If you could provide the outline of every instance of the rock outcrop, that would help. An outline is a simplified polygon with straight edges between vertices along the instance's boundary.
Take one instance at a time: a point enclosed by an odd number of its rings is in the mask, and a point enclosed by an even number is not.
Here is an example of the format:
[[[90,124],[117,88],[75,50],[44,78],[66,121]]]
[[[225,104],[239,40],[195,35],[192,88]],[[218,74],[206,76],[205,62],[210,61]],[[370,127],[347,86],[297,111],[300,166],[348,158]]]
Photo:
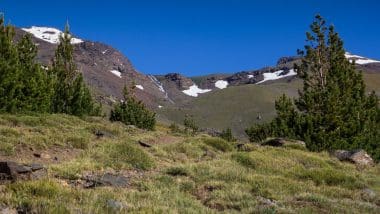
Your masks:
[[[26,180],[33,180],[40,179],[47,176],[47,171],[45,167],[43,165],[35,163],[29,164],[21,164],[11,161],[1,161],[0,164],[0,183],[9,181]]]
[[[374,162],[370,155],[365,151],[363,150],[355,150],[351,151],[343,150],[337,150],[333,152],[333,155],[341,161],[347,161],[358,165],[362,165],[367,166],[374,165]]]

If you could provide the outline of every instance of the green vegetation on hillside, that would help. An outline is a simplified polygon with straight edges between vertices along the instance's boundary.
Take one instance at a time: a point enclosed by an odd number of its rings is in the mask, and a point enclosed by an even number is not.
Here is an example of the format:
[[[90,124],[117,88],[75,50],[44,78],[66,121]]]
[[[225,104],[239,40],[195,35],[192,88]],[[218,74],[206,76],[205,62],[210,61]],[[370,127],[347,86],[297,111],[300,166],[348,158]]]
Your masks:
[[[69,114],[78,116],[89,115],[99,115],[101,112],[100,106],[96,105],[92,98],[90,91],[84,82],[82,74],[78,71],[74,61],[73,54],[74,48],[71,42],[71,38],[68,23],[65,28],[65,32],[60,37],[58,46],[53,60],[52,71],[55,77],[54,92],[52,99],[52,112]]]
[[[100,108],[95,103],[92,98],[89,90],[85,84],[82,75],[77,71],[73,57],[73,47],[71,43],[71,38],[69,30],[67,26],[64,34],[60,37],[60,41],[53,60],[53,66],[50,68],[45,68],[36,62],[37,47],[32,41],[31,36],[27,34],[17,43],[14,42],[14,27],[4,24],[4,17],[0,16],[0,111],[5,112],[19,112],[62,113],[70,114],[79,116],[88,115],[100,115]]]
[[[380,160],[380,113],[379,100],[375,93],[366,94],[362,73],[356,71],[355,64],[346,59],[342,41],[331,25],[328,30],[323,19],[318,14],[311,26],[311,33],[307,33],[307,43],[301,66],[295,67],[299,77],[303,80],[303,89],[299,91],[299,96],[294,102],[297,109],[294,108],[292,100],[284,95],[276,102],[277,117],[270,124],[256,125],[246,130],[252,141],[259,141],[269,137],[288,137],[305,141],[308,148],[313,151],[340,149],[364,149],[372,155],[375,159]]]
[[[325,153],[314,153],[291,148],[275,148],[252,145],[249,151],[236,151],[235,144],[204,135],[193,136],[168,134],[169,128],[158,125],[157,131],[146,131],[129,127],[121,123],[114,123],[98,118],[84,118],[84,120],[65,115],[0,115],[1,148],[0,157],[28,163],[32,161],[44,163],[48,169],[48,177],[42,180],[14,182],[0,187],[0,207],[23,207],[38,213],[127,213],[214,213],[218,212],[231,213],[344,213],[380,213],[380,170],[379,166],[360,169],[349,163],[341,162]],[[122,188],[104,186],[87,189],[75,184],[85,175],[91,173],[100,174],[110,172],[128,176],[129,186]],[[32,156],[34,152],[51,154],[51,159],[43,159]],[[148,142],[153,145],[150,149],[139,146],[138,141]],[[110,206],[110,201],[116,201],[125,206],[117,208]],[[99,138],[95,133],[101,130],[105,135]]]
[[[128,90],[126,86],[124,88],[124,100],[116,104],[111,112],[110,121],[120,121],[127,125],[134,125],[140,128],[150,130],[154,130],[156,122],[155,118],[155,114],[145,107],[145,106],[142,102],[137,100],[133,95],[133,88],[132,91],[132,95]]]

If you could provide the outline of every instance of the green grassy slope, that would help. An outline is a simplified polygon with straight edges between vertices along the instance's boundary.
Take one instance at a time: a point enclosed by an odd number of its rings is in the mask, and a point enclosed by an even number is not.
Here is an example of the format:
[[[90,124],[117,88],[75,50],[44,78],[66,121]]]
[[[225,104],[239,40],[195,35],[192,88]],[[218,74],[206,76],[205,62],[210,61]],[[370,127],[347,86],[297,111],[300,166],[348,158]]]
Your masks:
[[[273,82],[269,82],[259,85],[244,85],[231,87],[221,90],[217,90],[209,93],[203,94],[187,103],[185,107],[177,108],[173,108],[169,107],[158,110],[158,114],[167,121],[173,121],[181,125],[185,114],[194,115],[197,124],[201,127],[215,128],[220,130],[231,127],[235,135],[241,138],[246,138],[244,130],[255,123],[259,123],[271,120],[275,115],[274,103],[277,98],[284,93],[289,96],[296,97],[298,94],[297,90],[302,88],[302,81],[294,78],[291,82],[285,79]],[[367,91],[374,91],[380,96],[380,72],[364,72],[363,77],[367,87]],[[258,115],[262,115],[262,120],[257,120]]]
[[[315,153],[289,148],[273,148],[251,145],[247,151],[236,151],[235,144],[204,135],[194,136],[168,134],[168,128],[158,125],[157,131],[149,132],[140,130],[117,123],[112,123],[99,118],[88,118],[84,120],[64,115],[46,115],[26,116],[0,115],[0,160],[15,160],[19,162],[41,162],[47,166],[49,174],[46,179],[34,181],[21,181],[0,186],[0,208],[5,207],[12,209],[21,205],[37,213],[209,213],[223,212],[228,213],[380,213],[380,166],[360,169],[349,163],[342,163],[325,153]],[[129,186],[124,188],[100,187],[88,189],[73,185],[81,176],[90,173],[104,173],[105,171],[129,176]],[[32,150],[59,156],[58,161],[37,158],[32,155]],[[114,200],[126,205],[122,209],[116,210],[107,205],[109,200]],[[137,143],[138,139],[150,143],[152,148],[142,148]],[[92,133],[96,130],[102,130],[108,134],[102,138],[98,138]],[[374,193],[368,195],[368,189]]]
[[[211,127],[219,129],[223,129],[230,127],[233,129],[234,133],[243,138],[245,128],[255,123],[258,123],[272,119],[275,115],[274,106],[274,101],[284,93],[290,96],[297,96],[297,88],[301,87],[301,83],[298,79],[289,83],[283,82],[273,83],[269,85],[246,85],[231,87],[222,90],[218,90],[208,93],[202,95],[191,102],[184,108],[164,108],[159,110],[158,113],[164,115],[169,119],[181,124],[185,114],[189,114],[193,115],[198,125],[202,127]],[[262,120],[257,120],[257,115],[261,115]]]
[[[376,72],[368,73],[364,72],[363,74],[363,78],[366,84],[367,90],[370,91],[375,91],[378,96],[380,96],[380,72]]]

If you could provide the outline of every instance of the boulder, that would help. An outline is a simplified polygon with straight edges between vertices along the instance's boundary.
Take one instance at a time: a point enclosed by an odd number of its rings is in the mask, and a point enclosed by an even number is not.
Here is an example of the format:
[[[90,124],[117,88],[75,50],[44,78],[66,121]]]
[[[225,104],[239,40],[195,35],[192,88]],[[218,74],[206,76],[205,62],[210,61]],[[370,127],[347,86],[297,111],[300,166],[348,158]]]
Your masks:
[[[115,175],[110,173],[106,173],[102,175],[88,175],[81,179],[85,181],[85,182],[83,185],[84,188],[93,188],[99,186],[105,186],[122,187],[126,187],[129,183],[129,182],[128,178],[122,175]]]
[[[0,182],[8,181],[25,180],[32,180],[39,179],[46,176],[47,174],[47,170],[40,164],[33,163],[31,164],[21,164],[11,161],[1,161],[0,164]]]
[[[343,150],[337,150],[333,152],[333,155],[341,161],[346,161],[359,165],[365,165],[363,166],[370,165],[374,165],[374,162],[372,158],[363,150],[355,150],[351,151]]]
[[[305,142],[297,140],[290,140],[282,138],[273,138],[275,139],[271,139],[263,143],[262,145],[267,146],[279,147],[288,146],[295,146],[306,147],[306,146]]]

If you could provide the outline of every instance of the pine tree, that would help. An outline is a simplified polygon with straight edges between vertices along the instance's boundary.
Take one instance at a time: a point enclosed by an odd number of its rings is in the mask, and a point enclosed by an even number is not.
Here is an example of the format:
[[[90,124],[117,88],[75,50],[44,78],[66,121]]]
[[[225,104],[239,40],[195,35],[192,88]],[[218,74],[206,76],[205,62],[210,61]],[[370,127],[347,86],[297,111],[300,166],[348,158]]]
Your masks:
[[[0,110],[8,112],[15,112],[19,110],[21,103],[20,99],[22,94],[22,85],[20,82],[20,73],[18,56],[17,49],[13,42],[14,34],[14,29],[12,26],[4,24],[4,17],[0,15]]]
[[[123,101],[117,104],[111,112],[110,121],[119,121],[127,125],[134,125],[141,129],[154,130],[156,121],[155,118],[155,113],[151,112],[150,110],[146,108],[144,104],[136,99],[133,94],[133,87],[132,89],[132,93],[131,95],[126,85],[123,90],[124,97]]]
[[[22,85],[22,90],[21,107],[20,107],[23,111],[46,112],[50,112],[51,97],[53,92],[52,83],[52,78],[49,71],[43,70],[40,64],[36,63],[35,59],[37,54],[37,47],[33,43],[30,35],[26,34],[17,45],[19,64],[21,72],[20,80]]]
[[[55,56],[53,60],[53,71],[56,76],[55,92],[53,97],[52,106],[52,111],[56,113],[64,113],[78,116],[89,115],[98,115],[100,111],[98,106],[94,102],[88,89],[83,80],[82,74],[78,72],[73,56],[73,46],[71,43],[71,37],[68,24],[66,25],[64,34],[60,38],[60,42],[55,53]]]
[[[380,159],[380,119],[379,100],[374,92],[367,96],[361,72],[356,71],[355,64],[346,59],[342,41],[333,26],[327,27],[325,21],[321,16],[317,15],[311,26],[311,32],[306,33],[308,45],[305,46],[305,51],[299,51],[303,59],[301,65],[295,67],[299,77],[304,81],[303,89],[299,91],[299,98],[294,101],[298,110],[293,109],[293,104],[290,99],[283,96],[276,103],[277,117],[269,124],[258,125],[246,130],[251,140],[264,139],[269,136],[289,137],[304,140],[308,148],[314,151],[337,149],[365,149],[376,158]]]

